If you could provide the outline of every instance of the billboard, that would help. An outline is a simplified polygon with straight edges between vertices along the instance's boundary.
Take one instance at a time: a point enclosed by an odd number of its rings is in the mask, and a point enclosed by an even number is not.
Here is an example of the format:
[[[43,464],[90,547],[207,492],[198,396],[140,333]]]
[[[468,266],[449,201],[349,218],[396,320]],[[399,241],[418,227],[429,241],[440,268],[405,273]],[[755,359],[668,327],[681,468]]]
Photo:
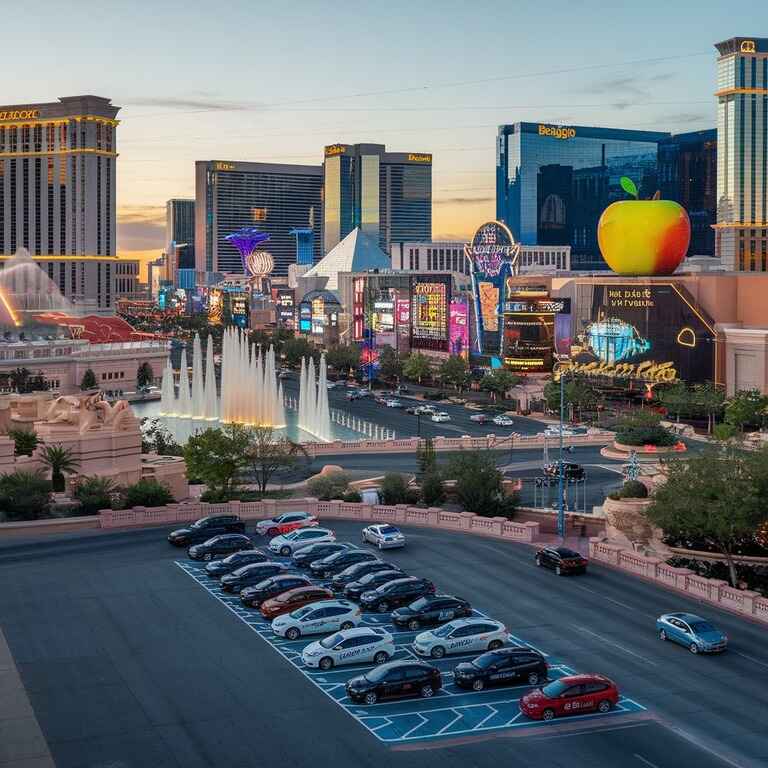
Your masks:
[[[577,286],[577,290],[583,293],[574,304],[574,340],[570,347],[569,360],[561,362],[559,366],[587,376],[664,383],[680,380],[693,383],[717,380],[717,337],[712,320],[699,309],[683,286],[671,283],[646,285],[609,283]]]
[[[295,298],[293,289],[285,288],[273,289],[274,300],[276,306],[278,322],[281,327],[292,329],[295,324]]]
[[[411,282],[411,347],[415,349],[427,349],[439,351],[448,351],[449,325],[449,307],[451,296],[451,277],[447,275],[427,278],[413,278]]]
[[[449,317],[449,351],[451,355],[464,357],[465,359],[469,357],[469,348],[470,344],[469,333],[469,308],[466,302],[462,299],[455,299],[450,302]]]
[[[221,325],[223,318],[223,293],[222,289],[212,288],[208,292],[208,320],[210,325]]]
[[[228,297],[229,297],[231,314],[233,324],[241,328],[246,328],[249,324],[250,306],[248,293],[243,292],[229,292]]]
[[[305,333],[309,333],[312,329],[312,308],[310,302],[303,302],[300,304],[299,315],[299,331]]]

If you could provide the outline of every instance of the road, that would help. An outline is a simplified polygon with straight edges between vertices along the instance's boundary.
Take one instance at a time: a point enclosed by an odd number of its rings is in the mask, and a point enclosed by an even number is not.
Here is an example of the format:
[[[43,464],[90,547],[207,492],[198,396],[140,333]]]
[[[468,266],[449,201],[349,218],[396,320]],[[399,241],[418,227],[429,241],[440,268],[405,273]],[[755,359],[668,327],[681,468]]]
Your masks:
[[[248,766],[442,768],[478,768],[514,764],[519,766],[657,768],[755,768],[768,764],[768,687],[766,629],[606,567],[594,566],[586,577],[562,579],[534,567],[530,547],[452,533],[409,529],[409,548],[385,554],[411,573],[432,578],[441,590],[466,596],[478,610],[505,622],[510,631],[578,669],[605,673],[646,710],[594,720],[564,720],[542,726],[390,747],[380,742],[281,657],[241,620],[173,563],[184,554],[167,546],[163,530],[48,537],[42,543],[0,543],[0,623],[58,768],[113,765],[125,768],[160,766],[244,768]],[[727,630],[733,646],[720,657],[698,657],[656,638],[653,622],[658,613],[673,610],[697,610]],[[359,525],[340,521],[334,525],[340,538],[357,540]],[[0,699],[0,734],[10,723],[11,704]],[[11,764],[10,747],[0,744],[0,765]]]

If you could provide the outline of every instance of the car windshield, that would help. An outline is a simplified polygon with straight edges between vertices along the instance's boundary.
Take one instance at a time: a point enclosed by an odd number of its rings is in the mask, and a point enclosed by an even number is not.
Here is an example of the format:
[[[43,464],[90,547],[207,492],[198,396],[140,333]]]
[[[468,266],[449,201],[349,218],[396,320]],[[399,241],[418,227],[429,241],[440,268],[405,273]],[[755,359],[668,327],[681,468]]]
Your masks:
[[[302,618],[315,608],[316,606],[312,605],[308,605],[300,608],[290,613],[290,616],[296,619]]]
[[[454,628],[450,623],[442,626],[432,631],[432,634],[437,637],[444,637],[448,635]]]
[[[298,535],[298,531],[293,531],[283,535],[284,540],[291,540],[295,539]]]
[[[370,682],[377,683],[384,679],[388,672],[387,665],[382,665],[384,666],[377,667],[372,670],[364,675],[365,679]]]
[[[194,522],[190,527],[192,528],[199,529],[205,527],[207,522],[207,518],[203,518]]]
[[[697,622],[692,622],[690,625],[692,630],[697,633],[704,633],[715,632],[717,631],[715,627],[709,623],[704,621],[699,621]]]
[[[410,607],[411,608],[418,611],[424,608],[429,604],[429,600],[425,597],[421,597],[411,604]]]
[[[342,633],[337,633],[320,641],[320,645],[326,649],[331,648],[338,644],[344,639]]]
[[[385,526],[380,529],[380,533],[384,535],[390,535],[399,533],[398,529],[392,526]]]
[[[504,658],[502,655],[491,653],[487,653],[482,655],[473,661],[472,665],[480,669],[486,669]]]
[[[547,698],[554,698],[559,696],[570,686],[560,680],[556,680],[543,688],[542,691]]]

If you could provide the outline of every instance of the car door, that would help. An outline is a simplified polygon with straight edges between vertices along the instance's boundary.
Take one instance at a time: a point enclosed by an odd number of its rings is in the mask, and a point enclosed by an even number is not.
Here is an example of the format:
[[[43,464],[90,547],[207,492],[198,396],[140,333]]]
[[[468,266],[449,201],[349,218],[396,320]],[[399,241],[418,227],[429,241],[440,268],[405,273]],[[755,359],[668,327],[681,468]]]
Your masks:
[[[466,649],[470,642],[469,634],[474,631],[474,627],[470,625],[471,626],[459,626],[452,631],[446,639],[446,650],[450,652],[457,652]]]
[[[564,714],[569,714],[578,713],[581,708],[581,698],[583,691],[583,685],[573,685],[566,689],[559,697],[558,702],[560,711]]]
[[[685,642],[684,631],[684,624],[676,618],[672,617],[667,620],[667,635],[674,641],[681,644]]]
[[[453,601],[449,600],[439,600],[434,603],[430,613],[429,621],[437,623],[444,623],[452,620],[457,617],[456,612],[456,607]]]
[[[580,710],[587,712],[596,710],[599,702],[603,698],[602,693],[607,690],[607,686],[602,683],[597,682],[584,684],[582,694],[579,699],[581,704]]]
[[[340,617],[347,613],[347,609],[341,606],[329,606],[324,609],[323,626],[323,631],[331,632],[339,629],[339,626],[341,622]]]
[[[684,621],[680,619],[676,620],[678,631],[678,639],[680,643],[688,647],[694,639],[694,634],[689,625]]]
[[[404,668],[394,668],[389,671],[386,676],[381,685],[380,695],[383,697],[394,697],[403,695],[408,692],[409,686],[406,684]]]

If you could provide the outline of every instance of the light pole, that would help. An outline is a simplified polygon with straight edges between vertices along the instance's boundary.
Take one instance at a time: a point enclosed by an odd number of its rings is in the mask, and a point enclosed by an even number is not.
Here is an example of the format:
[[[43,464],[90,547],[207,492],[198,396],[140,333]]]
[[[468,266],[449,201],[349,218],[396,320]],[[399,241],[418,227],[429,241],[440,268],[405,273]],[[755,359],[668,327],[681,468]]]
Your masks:
[[[558,511],[557,528],[558,534],[564,543],[566,534],[565,527],[564,486],[563,436],[564,398],[564,380],[565,376],[563,370],[560,373],[560,409],[559,432],[559,456],[558,479]]]

